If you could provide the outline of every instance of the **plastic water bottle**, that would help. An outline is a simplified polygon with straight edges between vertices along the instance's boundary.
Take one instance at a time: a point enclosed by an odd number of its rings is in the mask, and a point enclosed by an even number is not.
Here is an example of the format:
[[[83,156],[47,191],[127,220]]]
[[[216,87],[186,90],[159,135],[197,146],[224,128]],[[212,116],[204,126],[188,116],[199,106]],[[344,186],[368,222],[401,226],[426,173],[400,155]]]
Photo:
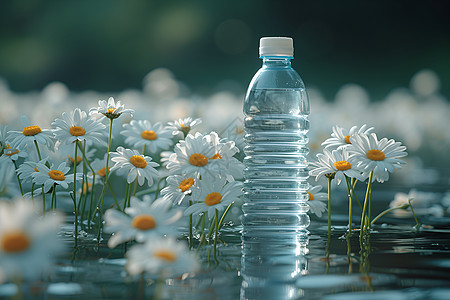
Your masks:
[[[245,155],[244,188],[245,192],[243,210],[243,230],[244,242],[246,237],[268,237],[268,232],[275,232],[282,235],[297,232],[304,232],[309,225],[308,207],[307,180],[308,176],[306,155],[308,154],[307,141],[307,133],[309,129],[309,102],[303,81],[299,75],[290,65],[293,58],[293,39],[286,37],[265,37],[260,40],[259,54],[263,61],[262,68],[257,71],[248,88],[244,103],[244,125],[246,146],[244,150]]]

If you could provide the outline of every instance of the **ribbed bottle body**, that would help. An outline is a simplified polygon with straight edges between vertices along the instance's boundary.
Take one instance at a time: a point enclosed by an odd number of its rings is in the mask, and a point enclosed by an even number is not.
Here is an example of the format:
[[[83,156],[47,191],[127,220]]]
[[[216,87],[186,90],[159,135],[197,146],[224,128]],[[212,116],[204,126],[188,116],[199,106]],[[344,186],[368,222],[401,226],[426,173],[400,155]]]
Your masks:
[[[252,80],[244,102],[244,125],[246,146],[245,148],[244,193],[243,217],[244,235],[256,235],[260,232],[268,231],[285,232],[302,231],[309,225],[308,206],[305,202],[308,200],[307,187],[308,170],[306,157],[308,153],[307,143],[308,143],[307,133],[309,129],[309,100],[301,78],[290,66],[290,62],[281,63],[277,60],[274,64],[264,64]]]

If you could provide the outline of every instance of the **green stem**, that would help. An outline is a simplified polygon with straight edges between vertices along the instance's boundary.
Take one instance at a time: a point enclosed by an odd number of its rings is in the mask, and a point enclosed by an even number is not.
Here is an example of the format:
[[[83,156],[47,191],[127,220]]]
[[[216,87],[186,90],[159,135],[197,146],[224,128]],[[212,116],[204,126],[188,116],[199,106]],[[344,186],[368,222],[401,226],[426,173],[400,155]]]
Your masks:
[[[205,235],[204,231],[205,227],[205,221],[206,217],[205,213],[203,213],[201,218],[202,222],[202,226],[201,231],[202,232],[199,244],[196,250],[196,252],[197,254],[202,244],[204,243],[205,239]]]
[[[420,227],[420,223],[419,223],[415,213],[412,205],[411,202],[412,199],[410,198],[409,197],[408,202],[410,207],[414,218],[416,223],[415,227],[416,226],[418,228]]]
[[[216,209],[215,212],[215,228],[214,245],[214,259],[216,259],[217,255],[216,250],[218,235],[219,226],[218,225],[218,209]]]
[[[379,219],[383,216],[390,212],[395,210],[398,209],[405,209],[411,205],[409,204],[404,204],[400,206],[387,209],[382,212],[371,221],[371,225],[372,225]]]
[[[17,172],[17,165],[15,160],[13,160],[14,165],[15,167],[15,171],[19,186],[22,197],[24,195],[22,186],[21,181],[19,177],[19,174]]]
[[[193,246],[193,228],[192,230],[193,217],[191,213],[189,216],[189,225],[188,231],[189,237],[189,250],[191,250]],[[190,199],[189,202],[189,208],[192,204],[192,202]]]
[[[125,211],[126,206],[127,202],[128,194],[129,190],[129,186],[130,186],[127,182],[126,187],[124,199],[124,202],[122,211]]]
[[[138,197],[148,194],[155,192],[156,192],[156,189],[150,188],[149,189],[143,190],[140,191],[136,193],[136,197]]]
[[[86,147],[85,140],[82,148],[79,144],[79,148],[82,152],[84,164],[85,162],[93,175],[92,188],[90,198],[90,202],[91,202],[89,214],[88,219],[90,223],[90,217],[92,213],[92,203],[94,202],[95,188],[95,179],[96,173],[88,160],[86,156],[85,145]],[[83,206],[83,214],[84,212],[85,206]]]
[[[353,233],[352,232],[352,205],[353,193],[353,189],[350,188],[351,184],[349,184],[349,179],[347,175],[345,175],[346,182],[349,194],[349,229],[349,234]]]
[[[372,198],[372,189],[373,185],[371,185],[369,193],[369,198],[368,211],[367,222],[366,222],[368,226],[369,230],[370,229],[370,225],[371,225],[370,221],[371,217]]]
[[[357,179],[352,178],[351,181],[352,190],[355,191],[355,188],[358,181]],[[353,194],[353,195],[357,201],[358,204],[361,211],[362,211],[362,207],[361,203],[358,198],[356,193]]]
[[[43,160],[42,159],[39,148],[38,144],[36,140],[34,140],[35,147],[38,155],[39,161]]]
[[[164,178],[160,178],[158,181],[156,188],[155,194],[155,198],[156,200],[159,196],[160,190],[160,183],[164,180],[165,180],[166,177],[162,177]]]
[[[73,200],[75,219],[75,246],[77,245],[78,231],[78,215],[77,211],[76,192],[76,183],[77,165],[76,161],[78,149],[78,140],[76,140],[75,143],[75,153],[74,158],[75,156],[74,169],[74,174],[73,193]]]
[[[330,235],[331,229],[331,185],[332,179],[330,176],[328,179],[328,235]]]
[[[120,205],[118,202],[117,197],[116,197],[114,192],[113,191],[111,186],[110,183],[108,183],[108,187],[114,200],[116,205],[119,210],[121,210]]]
[[[101,223],[102,216],[102,212],[104,200],[106,192],[106,184],[108,183],[109,177],[109,162],[110,152],[112,137],[112,133],[113,119],[110,119],[109,135],[108,140],[108,144],[106,161],[105,178],[104,184],[102,192],[100,205],[99,210],[99,219]]]
[[[51,207],[50,209],[52,210],[56,209],[56,183],[54,183],[53,186],[52,190]]]
[[[43,214],[45,217],[45,211],[46,207],[45,202],[45,196],[44,185],[42,185],[41,190],[42,190],[43,206]]]
[[[225,218],[227,214],[231,208],[234,203],[235,202],[231,202],[226,209],[223,214],[218,224],[218,227],[219,231],[222,226]]]
[[[361,237],[365,228],[366,222],[367,222],[366,217],[367,219],[366,215],[367,205],[369,201],[369,193],[371,190],[373,175],[373,170],[372,170],[369,177],[369,180],[366,192],[364,204],[361,219],[360,233],[360,237]]]
[[[216,219],[215,215],[211,223],[207,238],[208,238],[208,244],[209,244],[213,231],[216,220],[214,219]]]
[[[45,217],[45,198],[44,185],[42,185],[42,190],[43,206],[43,214]],[[43,160],[42,159],[39,148],[38,144],[36,140],[34,140],[35,147],[38,155],[39,161]],[[45,166],[50,167],[49,163],[47,161]]]

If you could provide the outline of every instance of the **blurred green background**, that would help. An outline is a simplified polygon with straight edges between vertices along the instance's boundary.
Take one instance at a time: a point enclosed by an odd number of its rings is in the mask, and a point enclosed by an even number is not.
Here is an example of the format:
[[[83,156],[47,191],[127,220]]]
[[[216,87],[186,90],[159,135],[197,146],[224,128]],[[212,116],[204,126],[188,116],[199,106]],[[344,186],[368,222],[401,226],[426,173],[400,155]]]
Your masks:
[[[294,38],[295,48],[294,67],[302,76],[307,86],[318,87],[329,100],[344,83],[356,83],[366,87],[373,100],[381,99],[393,88],[407,86],[412,75],[424,67],[434,70],[441,79],[441,93],[450,98],[450,34],[449,1],[297,1],[235,0],[220,1],[204,0],[193,1],[171,0],[161,1],[139,0],[46,0],[22,0],[16,1],[0,1],[0,76],[6,79],[11,89],[18,92],[41,89],[52,81],[62,81],[73,91],[92,90],[107,92],[120,91],[129,88],[141,88],[144,76],[154,68],[167,67],[196,94],[207,94],[223,88],[243,92],[260,64],[258,57],[258,41],[261,36],[290,36]]]

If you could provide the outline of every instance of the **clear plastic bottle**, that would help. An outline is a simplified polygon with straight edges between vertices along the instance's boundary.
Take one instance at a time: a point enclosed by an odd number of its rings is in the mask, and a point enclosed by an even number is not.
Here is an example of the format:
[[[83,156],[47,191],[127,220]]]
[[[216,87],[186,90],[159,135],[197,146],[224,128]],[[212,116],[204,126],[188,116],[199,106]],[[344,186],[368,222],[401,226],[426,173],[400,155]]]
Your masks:
[[[243,218],[244,236],[263,236],[270,231],[280,234],[305,231],[310,222],[307,212],[309,208],[305,202],[308,200],[307,187],[308,170],[306,156],[309,151],[307,147],[308,140],[307,135],[309,128],[309,101],[304,84],[300,76],[290,65],[293,58],[293,38],[281,37],[267,37],[261,39],[259,51],[263,62],[262,67],[254,76],[248,88],[244,103],[244,125],[246,146],[244,150],[245,156],[244,186],[245,192],[243,209],[244,213]]]

